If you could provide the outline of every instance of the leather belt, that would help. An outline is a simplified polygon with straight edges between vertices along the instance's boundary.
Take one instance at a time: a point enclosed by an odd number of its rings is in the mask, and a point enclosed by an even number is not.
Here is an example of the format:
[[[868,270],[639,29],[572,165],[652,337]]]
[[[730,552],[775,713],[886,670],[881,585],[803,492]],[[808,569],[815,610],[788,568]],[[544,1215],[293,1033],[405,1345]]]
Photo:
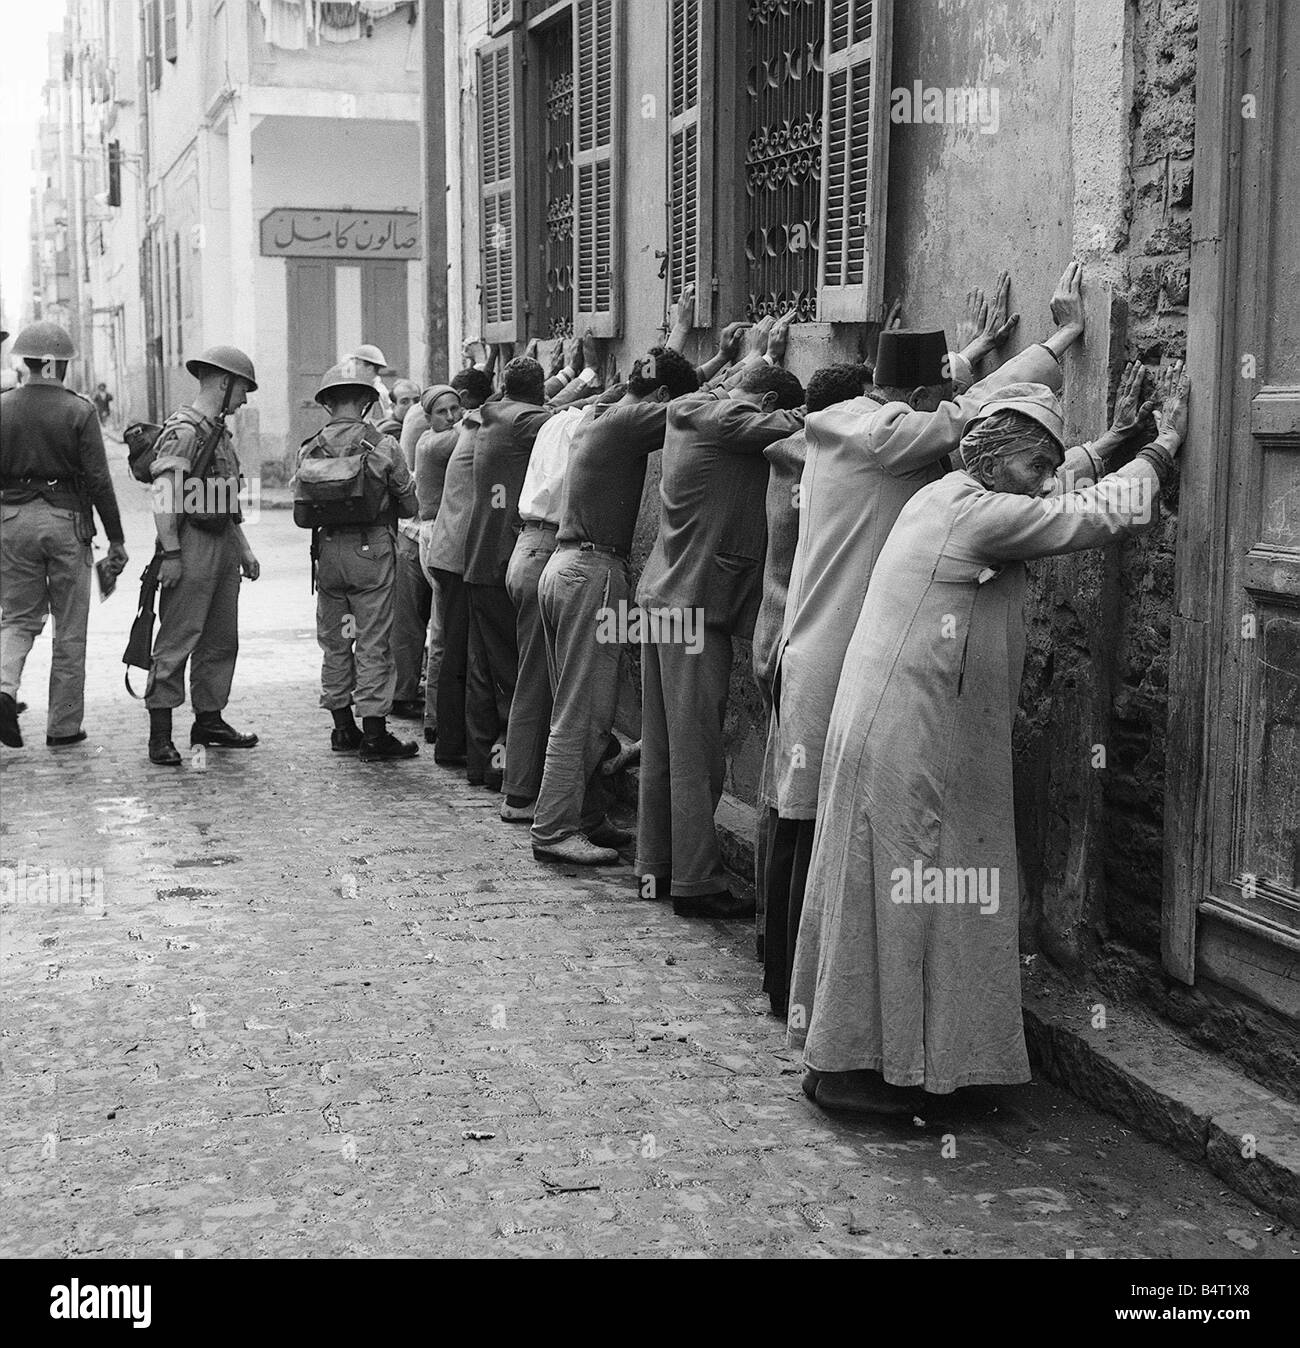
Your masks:
[[[577,550],[587,552],[592,552],[610,556],[622,561],[630,560],[628,551],[588,541],[576,541],[570,540],[560,543],[557,550]]]
[[[530,529],[538,529],[553,532],[558,532],[558,525],[544,521],[528,520],[522,520],[521,532]]]

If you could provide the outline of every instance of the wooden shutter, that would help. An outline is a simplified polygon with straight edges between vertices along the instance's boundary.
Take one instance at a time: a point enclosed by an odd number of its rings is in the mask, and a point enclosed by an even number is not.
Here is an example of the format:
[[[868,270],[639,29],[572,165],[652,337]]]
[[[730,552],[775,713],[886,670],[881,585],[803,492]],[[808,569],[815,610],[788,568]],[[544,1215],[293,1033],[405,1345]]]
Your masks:
[[[575,78],[575,331],[580,335],[590,328],[597,337],[612,337],[618,334],[621,245],[616,147],[620,131],[619,17],[623,6],[612,0],[575,0]]]
[[[696,283],[696,327],[710,327],[712,320],[713,218],[711,186],[713,165],[712,112],[714,29],[717,8],[711,0],[669,0],[669,115],[668,190],[669,212],[668,266],[670,302],[674,302],[687,284]]]
[[[499,34],[518,23],[522,15],[523,0],[489,0],[489,33],[494,36]]]
[[[176,0],[163,0],[163,31],[162,54],[168,62],[175,63],[178,58],[177,13],[177,5]]]
[[[483,338],[489,342],[514,342],[522,339],[522,285],[519,117],[522,85],[521,66],[517,56],[517,34],[510,33],[483,46],[478,55],[479,96],[480,228],[482,263]]]
[[[148,75],[148,86],[151,91],[155,91],[160,87],[162,58],[161,54],[162,28],[160,0],[148,0],[145,12],[145,58]]]
[[[818,310],[820,320],[863,322],[875,317],[883,294],[883,248],[887,177],[891,0],[827,0],[824,52],[822,226]]]

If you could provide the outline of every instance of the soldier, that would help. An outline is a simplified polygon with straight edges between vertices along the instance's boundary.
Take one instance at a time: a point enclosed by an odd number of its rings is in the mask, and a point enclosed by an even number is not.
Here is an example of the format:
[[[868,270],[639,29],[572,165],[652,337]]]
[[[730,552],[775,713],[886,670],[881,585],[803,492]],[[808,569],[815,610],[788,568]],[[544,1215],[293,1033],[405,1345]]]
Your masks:
[[[396,519],[414,517],[417,507],[415,485],[398,442],[366,423],[377,394],[372,383],[356,362],[346,360],[329,371],[315,398],[331,415],[325,427],[302,446],[295,483],[295,521],[317,528],[314,551],[317,561],[317,637],[323,652],[321,705],[333,715],[331,747],[336,753],[357,752],[363,762],[412,758],[420,752],[417,742],[398,740],[386,727],[392,709],[397,675],[392,649],[397,562]],[[336,495],[350,468],[361,490],[351,495],[356,504],[342,509]],[[363,723],[359,729],[352,713],[354,701]],[[318,482],[334,489],[319,492]]]
[[[157,766],[179,766],[182,759],[172,740],[173,709],[183,703],[186,665],[190,673],[190,695],[195,717],[190,736],[191,746],[245,749],[256,746],[259,737],[234,730],[221,716],[229,700],[238,649],[238,598],[242,576],[255,582],[261,568],[244,534],[239,503],[240,466],[224,417],[242,407],[257,386],[253,364],[243,352],[231,346],[215,346],[186,362],[186,369],[200,382],[197,396],[166,423],[151,470],[155,486],[154,513],[159,549],[159,623],[144,700],[150,716],[149,760]]]
[[[389,366],[382,351],[373,344],[365,343],[341,358],[340,366],[349,361],[356,362],[354,368],[357,374],[375,390],[376,402],[367,419],[377,426],[392,417],[392,400],[388,387],[383,383],[382,375],[395,376],[396,370]]]
[[[26,658],[51,613],[54,621],[46,743],[51,749],[77,743],[87,738],[83,727],[85,656],[92,567],[93,509],[97,510],[109,541],[108,563],[115,575],[128,563],[121,522],[95,406],[63,385],[69,360],[76,354],[68,334],[52,322],[40,322],[20,331],[11,353],[23,359],[28,371],[25,383],[0,397],[0,500],[3,504],[3,526],[0,530],[0,744],[22,747],[16,696]]]

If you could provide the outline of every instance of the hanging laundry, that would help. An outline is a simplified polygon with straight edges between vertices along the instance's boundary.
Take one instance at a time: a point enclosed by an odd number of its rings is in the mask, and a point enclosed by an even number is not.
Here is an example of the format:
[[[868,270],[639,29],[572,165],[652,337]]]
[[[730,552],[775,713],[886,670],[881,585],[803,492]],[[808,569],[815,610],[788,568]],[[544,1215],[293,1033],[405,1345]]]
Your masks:
[[[285,50],[303,50],[307,48],[312,6],[311,0],[259,0],[259,9],[264,23],[264,39],[269,45]]]
[[[361,7],[358,3],[346,3],[341,0],[324,0],[318,7],[320,35],[325,41],[340,43],[359,40],[362,34],[360,21]]]

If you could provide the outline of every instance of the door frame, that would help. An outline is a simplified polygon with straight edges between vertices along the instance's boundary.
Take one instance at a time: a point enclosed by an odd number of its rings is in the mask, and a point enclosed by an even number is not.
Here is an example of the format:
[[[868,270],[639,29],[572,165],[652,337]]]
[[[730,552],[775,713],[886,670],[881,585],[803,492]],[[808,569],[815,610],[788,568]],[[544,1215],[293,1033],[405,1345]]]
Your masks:
[[[1242,275],[1266,257],[1267,216],[1241,207],[1258,191],[1276,143],[1276,55],[1280,34],[1280,0],[1227,0],[1221,5],[1202,5],[1199,18],[1188,351],[1187,368],[1194,385],[1193,419],[1181,479],[1170,653],[1161,957],[1167,973],[1188,985],[1196,982],[1199,923],[1209,921],[1212,940],[1227,931],[1300,952],[1300,939],[1215,896],[1215,839],[1222,841],[1226,799],[1214,755],[1250,753],[1249,743],[1239,732],[1235,748],[1215,731],[1219,690],[1232,662],[1224,656],[1225,624],[1234,607],[1230,494],[1241,467],[1233,456],[1243,411],[1253,413],[1264,389],[1263,372],[1247,386],[1240,363],[1244,353],[1256,351],[1262,294],[1238,286]],[[1256,95],[1255,119],[1242,117],[1241,94]],[[1249,85],[1245,58],[1248,51],[1260,62]],[[1238,721],[1250,711],[1237,701]],[[1242,698],[1246,684],[1240,681],[1233,695]]]

